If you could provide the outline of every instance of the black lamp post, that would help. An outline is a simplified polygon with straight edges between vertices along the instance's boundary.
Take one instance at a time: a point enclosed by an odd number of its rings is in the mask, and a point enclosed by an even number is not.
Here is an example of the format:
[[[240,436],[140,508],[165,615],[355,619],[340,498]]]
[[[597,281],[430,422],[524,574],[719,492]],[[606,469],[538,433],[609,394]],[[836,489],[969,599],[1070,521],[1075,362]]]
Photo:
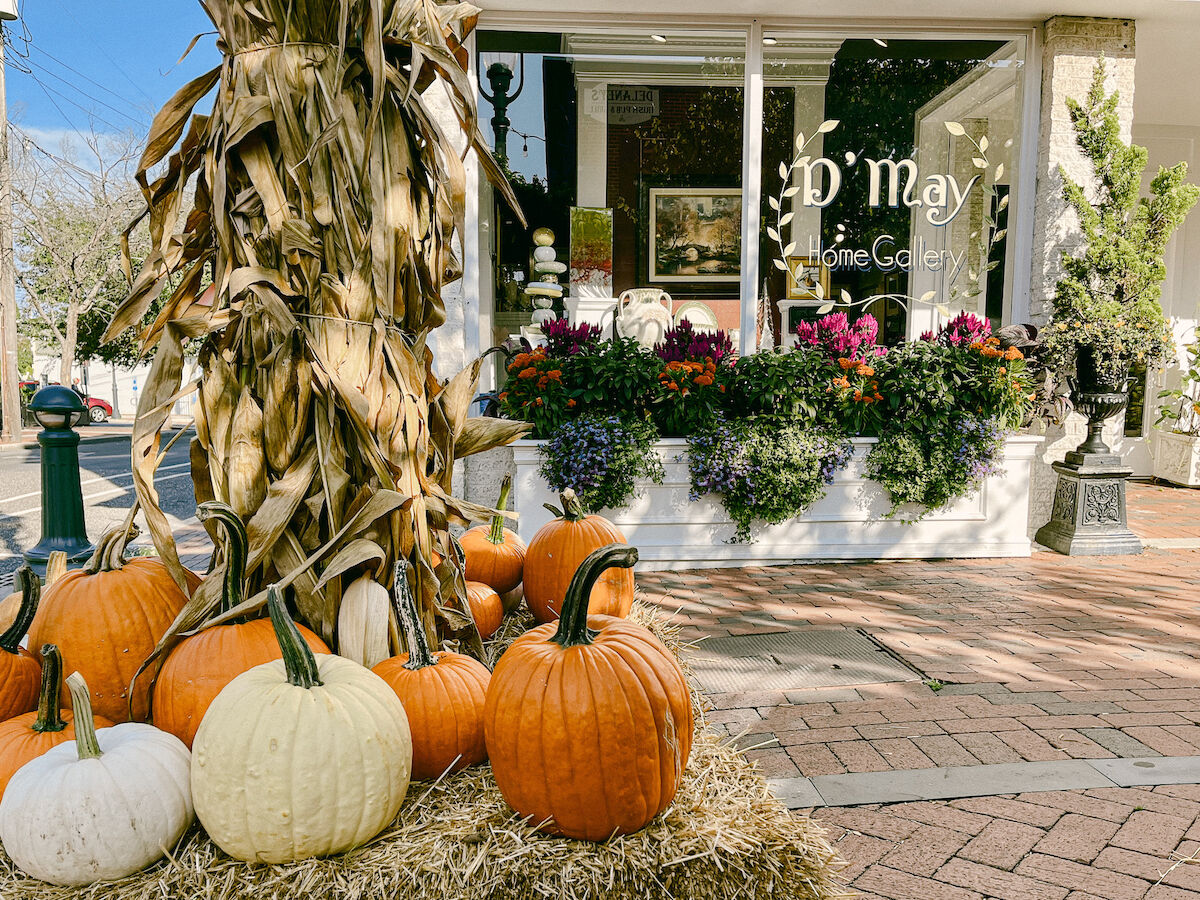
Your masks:
[[[40,389],[32,398],[29,407],[44,430],[38,436],[41,451],[42,538],[38,544],[24,553],[26,560],[39,576],[44,576],[50,554],[55,551],[65,551],[69,563],[85,561],[94,550],[86,534],[78,452],[79,436],[72,428],[85,411],[83,401],[75,391],[59,384]]]
[[[507,108],[521,95],[524,84],[524,65],[523,56],[519,56],[520,78],[516,92],[509,94],[514,76],[513,66],[503,59],[492,63],[486,70],[486,77],[492,89],[491,95],[480,89],[481,95],[493,106],[495,113],[490,121],[494,134],[494,155],[501,166],[507,165],[507,135],[511,127],[511,122],[507,115]]]

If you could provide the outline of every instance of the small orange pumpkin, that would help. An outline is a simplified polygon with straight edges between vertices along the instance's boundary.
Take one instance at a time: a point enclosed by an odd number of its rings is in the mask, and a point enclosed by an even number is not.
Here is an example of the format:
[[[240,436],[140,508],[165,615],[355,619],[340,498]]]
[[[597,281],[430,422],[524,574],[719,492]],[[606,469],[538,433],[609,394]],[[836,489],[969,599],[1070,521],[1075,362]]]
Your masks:
[[[88,564],[61,577],[46,593],[30,628],[30,646],[57,645],[68,668],[79,671],[91,689],[95,712],[113,722],[145,721],[149,712],[150,682],[159,666],[152,667],[147,678],[139,679],[130,696],[130,682],[141,664],[151,656],[156,645],[188,600],[188,596],[177,586],[165,564],[157,559],[141,557],[126,561],[123,554],[128,535],[121,527],[106,533]],[[199,576],[186,572],[189,594],[200,585]]]
[[[487,757],[483,731],[483,710],[490,673],[484,665],[471,657],[453,652],[431,652],[423,625],[419,619],[408,580],[408,562],[402,561],[396,564],[393,606],[410,652],[383,661],[371,670],[390,685],[400,699],[408,716],[413,748],[412,779],[427,780],[483,762]]]
[[[525,542],[513,531],[504,527],[504,517],[496,514],[488,525],[481,525],[470,529],[461,537],[460,542],[465,558],[465,580],[485,583],[500,594],[506,594],[521,584],[526,550]],[[497,510],[505,510],[511,487],[511,476],[506,474],[503,479]]]
[[[37,706],[41,671],[37,658],[19,646],[35,617],[40,597],[40,582],[28,566],[23,566],[14,574],[14,585],[21,593],[21,603],[12,624],[0,637],[0,719],[7,719],[30,711]]]
[[[480,582],[466,581],[467,597],[471,615],[483,640],[489,640],[499,629],[502,623],[504,614],[503,602],[499,594],[490,586]]]
[[[623,619],[587,613],[590,588],[609,567],[631,568],[637,560],[637,549],[615,543],[590,554],[578,568],[562,602],[562,617],[557,624],[540,625],[516,640],[502,656],[493,673],[485,707],[485,736],[496,784],[511,807],[547,831],[572,838],[598,841],[641,829],[672,802],[690,753],[694,722],[688,689],[682,670],[666,648],[647,629]]]
[[[58,745],[76,739],[71,709],[60,709],[59,702],[62,685],[61,656],[55,645],[44,645],[42,649],[41,683],[37,710],[14,717],[0,723],[0,798],[10,779],[23,765]],[[103,717],[95,716],[95,728],[110,727],[113,723]]]
[[[153,720],[157,727],[178,737],[190,748],[205,712],[220,691],[238,675],[258,665],[283,658],[270,618],[258,619],[212,626],[186,638],[173,649],[163,664],[153,690]],[[203,523],[211,519],[223,524],[225,569],[220,611],[225,613],[243,601],[248,542],[244,526],[234,510],[224,503],[211,501],[200,504],[196,514]],[[296,628],[314,653],[330,653],[328,646],[312,631],[297,623]]]
[[[595,550],[613,543],[626,543],[624,536],[610,521],[598,515],[585,515],[579,499],[570,488],[560,494],[562,512],[548,506],[558,517],[537,531],[527,549],[524,572],[524,592],[526,603],[539,623],[551,622],[559,616],[561,603],[580,563]],[[626,617],[630,611],[634,595],[634,578],[632,570],[616,568],[604,572],[595,583],[589,601],[589,613]]]

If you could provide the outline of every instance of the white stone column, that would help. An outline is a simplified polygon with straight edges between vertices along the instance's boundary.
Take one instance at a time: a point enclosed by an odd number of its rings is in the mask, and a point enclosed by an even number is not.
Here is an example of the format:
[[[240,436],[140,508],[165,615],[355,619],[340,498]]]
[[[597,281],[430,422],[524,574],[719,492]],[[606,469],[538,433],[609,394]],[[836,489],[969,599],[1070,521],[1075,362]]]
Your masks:
[[[1091,164],[1079,151],[1066,104],[1067,98],[1084,100],[1090,87],[1095,66],[1102,56],[1107,62],[1107,89],[1120,91],[1118,111],[1123,140],[1130,141],[1133,118],[1135,58],[1135,24],[1132,20],[1059,16],[1044,23],[1041,105],[1033,244],[1030,308],[1034,322],[1040,327],[1049,319],[1055,286],[1062,273],[1061,251],[1079,246],[1082,239],[1076,215],[1063,200],[1060,166],[1074,181],[1086,185],[1092,180]],[[1081,442],[1087,429],[1083,417],[1073,413],[1063,427],[1051,429],[1032,472],[1031,533],[1050,519],[1056,475],[1049,465]],[[1122,451],[1123,417],[1118,416],[1107,424],[1104,437],[1116,453]]]

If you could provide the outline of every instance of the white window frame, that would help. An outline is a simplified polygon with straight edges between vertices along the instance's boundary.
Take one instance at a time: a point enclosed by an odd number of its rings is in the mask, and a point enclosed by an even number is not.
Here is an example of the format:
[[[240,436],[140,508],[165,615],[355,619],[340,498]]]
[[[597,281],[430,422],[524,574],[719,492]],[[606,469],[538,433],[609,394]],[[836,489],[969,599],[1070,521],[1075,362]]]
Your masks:
[[[743,166],[743,237],[740,288],[740,352],[752,352],[755,348],[756,311],[762,275],[759,265],[764,80],[763,37],[776,30],[790,34],[809,33],[815,37],[950,40],[1011,40],[1024,36],[1026,49],[1020,106],[1020,154],[1013,189],[1018,198],[1010,212],[1009,235],[1014,238],[1012,285],[1004,300],[1004,323],[1024,322],[1030,319],[1035,198],[1038,181],[1037,162],[1040,142],[1042,46],[1040,21],[999,21],[985,25],[976,20],[812,20],[790,17],[699,16],[689,11],[686,18],[657,15],[622,15],[619,27],[613,25],[611,14],[603,11],[556,13],[543,9],[486,11],[479,16],[479,29],[537,32],[628,32],[632,29],[653,33],[663,31],[744,30],[746,34]],[[491,315],[484,315],[485,289],[490,287],[490,272],[484,273],[479,228],[469,228],[470,234],[464,242],[463,279],[465,341],[468,358],[473,358],[473,349],[491,344]],[[467,223],[479,215],[482,172],[469,160],[467,195]],[[481,102],[473,64],[471,78]]]

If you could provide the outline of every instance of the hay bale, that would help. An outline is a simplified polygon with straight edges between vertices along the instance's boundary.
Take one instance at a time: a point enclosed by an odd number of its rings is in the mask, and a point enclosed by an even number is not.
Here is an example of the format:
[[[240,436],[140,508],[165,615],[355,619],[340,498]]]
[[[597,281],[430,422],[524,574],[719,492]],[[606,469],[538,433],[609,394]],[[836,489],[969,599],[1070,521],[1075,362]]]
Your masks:
[[[341,857],[290,864],[254,866],[227,858],[197,826],[186,835],[168,861],[134,877],[81,890],[58,888],[24,878],[5,855],[0,854],[0,897],[34,900],[176,900],[375,900],[422,897],[444,900],[643,900],[649,896],[685,900],[767,900],[827,900],[851,896],[834,878],[839,865],[819,826],[786,810],[770,793],[760,772],[734,747],[701,724],[684,780],[672,806],[641,832],[597,844],[544,836],[519,819],[506,805],[487,766],[475,767],[436,783],[414,783],[396,823],[368,845]],[[680,645],[670,627],[640,605],[632,616],[653,628],[673,650]],[[508,622],[491,650],[507,646],[527,622]]]

